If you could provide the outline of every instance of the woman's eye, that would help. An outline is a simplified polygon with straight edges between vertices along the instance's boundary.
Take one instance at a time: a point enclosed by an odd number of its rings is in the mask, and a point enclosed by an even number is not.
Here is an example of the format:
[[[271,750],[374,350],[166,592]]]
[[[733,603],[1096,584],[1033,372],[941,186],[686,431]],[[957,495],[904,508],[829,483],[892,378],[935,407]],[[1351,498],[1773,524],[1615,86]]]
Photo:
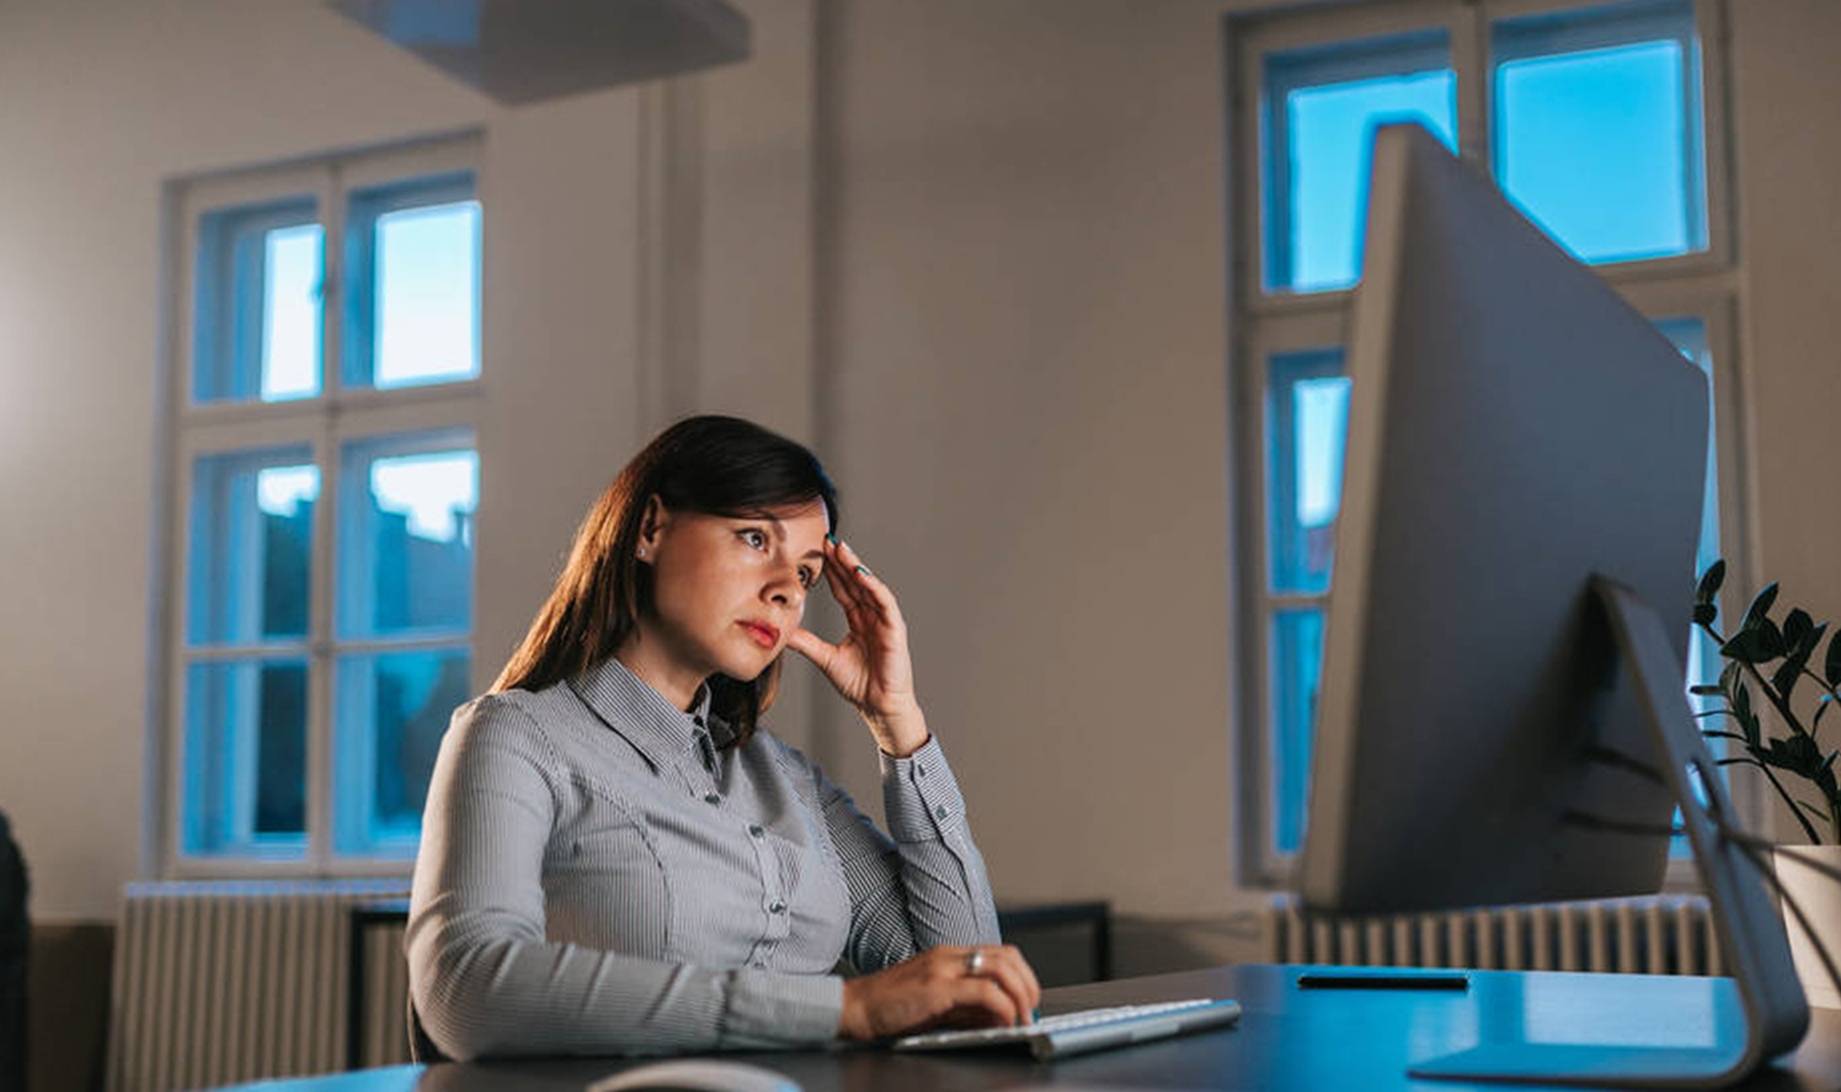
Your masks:
[[[767,544],[767,539],[765,534],[759,530],[749,529],[740,532],[741,537],[752,547],[758,549],[764,549]]]
[[[812,587],[815,582],[815,577],[813,571],[809,568],[802,567],[799,572],[799,577],[802,587],[808,588]]]

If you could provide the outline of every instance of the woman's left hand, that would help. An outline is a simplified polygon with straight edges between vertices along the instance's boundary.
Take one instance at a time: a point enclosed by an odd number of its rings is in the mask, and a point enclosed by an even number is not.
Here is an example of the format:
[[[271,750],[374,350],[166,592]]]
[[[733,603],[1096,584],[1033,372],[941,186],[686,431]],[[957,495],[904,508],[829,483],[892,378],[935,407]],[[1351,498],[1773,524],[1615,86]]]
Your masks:
[[[845,699],[855,706],[869,726],[880,749],[895,757],[905,757],[926,743],[929,737],[915,693],[905,622],[892,590],[866,567],[847,543],[827,541],[824,574],[833,595],[844,611],[850,629],[842,640],[834,645],[801,626],[790,635],[787,646],[811,660]]]

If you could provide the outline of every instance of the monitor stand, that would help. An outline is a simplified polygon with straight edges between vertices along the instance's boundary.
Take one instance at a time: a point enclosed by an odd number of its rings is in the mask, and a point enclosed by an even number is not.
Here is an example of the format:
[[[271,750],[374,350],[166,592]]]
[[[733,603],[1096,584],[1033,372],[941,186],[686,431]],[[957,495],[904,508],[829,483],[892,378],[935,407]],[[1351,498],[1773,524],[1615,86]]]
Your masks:
[[[1675,794],[1708,897],[1716,930],[1736,982],[1745,1024],[1743,1048],[1688,1048],[1634,1045],[1582,1045],[1512,1042],[1487,1043],[1460,1053],[1430,1059],[1408,1068],[1411,1077],[1471,1081],[1671,1088],[1714,1088],[1739,1080],[1768,1059],[1793,1049],[1802,1039],[1809,1021],[1807,1002],[1796,975],[1777,905],[1744,848],[1719,834],[1719,819],[1736,826],[1739,820],[1692,718],[1670,636],[1657,614],[1631,590],[1604,577],[1594,577],[1591,591],[1605,609],[1624,668],[1633,672],[1640,704],[1655,735],[1668,783]]]

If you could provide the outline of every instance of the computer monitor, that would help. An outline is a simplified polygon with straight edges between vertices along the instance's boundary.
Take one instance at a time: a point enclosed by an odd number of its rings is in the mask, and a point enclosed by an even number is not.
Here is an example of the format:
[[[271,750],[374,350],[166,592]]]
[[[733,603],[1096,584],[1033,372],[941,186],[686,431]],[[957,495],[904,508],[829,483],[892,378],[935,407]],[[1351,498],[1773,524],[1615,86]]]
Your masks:
[[[1667,859],[1670,814],[1685,796],[1689,831],[1750,1019],[1744,1058],[1665,1056],[1635,1047],[1482,1053],[1414,1069],[1417,1076],[1667,1083],[1722,1079],[1800,1040],[1808,1018],[1774,906],[1749,862],[1718,838],[1715,818],[1731,811],[1683,694],[1708,429],[1708,379],[1641,315],[1515,211],[1493,186],[1417,125],[1387,125],[1375,133],[1363,280],[1356,290],[1347,370],[1351,384],[1341,511],[1338,519],[1301,877],[1307,907],[1350,913],[1402,912],[1619,895],[1659,890]]]

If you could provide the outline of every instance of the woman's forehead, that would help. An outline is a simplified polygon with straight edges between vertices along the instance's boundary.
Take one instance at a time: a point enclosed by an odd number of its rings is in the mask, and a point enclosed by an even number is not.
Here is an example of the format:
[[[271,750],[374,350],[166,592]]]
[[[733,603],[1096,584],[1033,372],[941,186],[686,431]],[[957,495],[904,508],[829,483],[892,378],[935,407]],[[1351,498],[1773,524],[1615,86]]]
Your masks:
[[[823,538],[830,530],[830,522],[825,504],[822,500],[816,499],[812,501],[768,510],[767,515],[782,526],[789,538]]]

